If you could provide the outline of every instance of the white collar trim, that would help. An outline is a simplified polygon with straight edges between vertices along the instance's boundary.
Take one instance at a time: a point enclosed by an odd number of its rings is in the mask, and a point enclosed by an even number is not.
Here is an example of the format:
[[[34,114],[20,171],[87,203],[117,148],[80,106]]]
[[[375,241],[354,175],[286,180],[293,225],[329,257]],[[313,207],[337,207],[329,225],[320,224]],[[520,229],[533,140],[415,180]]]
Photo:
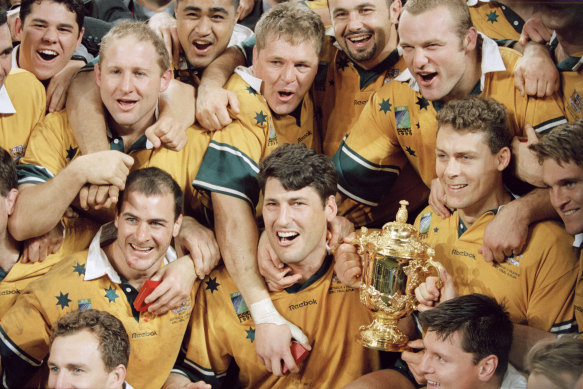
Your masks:
[[[247,67],[239,66],[235,69],[235,73],[236,73],[259,94],[261,94],[261,88],[262,80],[254,76],[252,71],[252,67]]]
[[[582,233],[576,234],[575,237],[573,244],[574,247],[581,248],[583,243],[583,231]]]
[[[16,111],[11,101],[5,86],[4,84],[0,89],[0,114],[12,114],[16,113]]]

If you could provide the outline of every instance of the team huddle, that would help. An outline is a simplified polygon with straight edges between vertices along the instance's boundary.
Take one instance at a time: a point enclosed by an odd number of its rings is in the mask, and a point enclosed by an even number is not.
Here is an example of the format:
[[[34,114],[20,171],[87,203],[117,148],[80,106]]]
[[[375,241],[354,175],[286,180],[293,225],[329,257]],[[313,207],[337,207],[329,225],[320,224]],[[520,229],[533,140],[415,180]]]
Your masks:
[[[583,59],[583,5],[579,1],[471,0],[321,0],[306,1],[244,0],[24,0],[6,3],[0,13],[0,386],[8,388],[297,388],[583,388]],[[360,298],[364,263],[355,243],[355,228],[379,228],[394,219],[401,200],[406,200],[419,239],[433,248],[441,269],[415,289],[416,311],[398,322],[410,340],[406,352],[392,353],[364,347],[354,340],[359,328],[373,317]],[[300,347],[307,358],[299,361],[293,351]]]

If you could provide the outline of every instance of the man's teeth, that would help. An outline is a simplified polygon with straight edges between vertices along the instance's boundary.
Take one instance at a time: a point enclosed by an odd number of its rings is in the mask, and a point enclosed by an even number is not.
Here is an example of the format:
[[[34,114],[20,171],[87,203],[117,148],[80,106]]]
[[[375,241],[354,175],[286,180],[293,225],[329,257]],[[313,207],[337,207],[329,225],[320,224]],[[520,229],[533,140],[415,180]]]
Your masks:
[[[440,386],[440,384],[436,382],[428,380],[427,383],[434,386]]]
[[[140,247],[133,244],[130,244],[130,245],[133,249],[138,251],[142,251],[146,252],[151,250],[151,247]]]
[[[39,50],[38,52],[41,57],[46,60],[50,60],[54,58],[59,54],[52,50]]]
[[[352,37],[348,39],[352,42],[358,42],[369,39],[370,36],[368,35],[364,35],[366,36]]]
[[[567,216],[571,215],[577,211],[575,208],[574,210],[570,210],[563,213],[563,214]]]
[[[283,240],[291,240],[298,236],[299,234],[295,232],[278,232],[277,234],[280,239]]]
[[[455,189],[460,189],[467,186],[466,184],[459,184],[457,185],[450,185],[450,188]]]

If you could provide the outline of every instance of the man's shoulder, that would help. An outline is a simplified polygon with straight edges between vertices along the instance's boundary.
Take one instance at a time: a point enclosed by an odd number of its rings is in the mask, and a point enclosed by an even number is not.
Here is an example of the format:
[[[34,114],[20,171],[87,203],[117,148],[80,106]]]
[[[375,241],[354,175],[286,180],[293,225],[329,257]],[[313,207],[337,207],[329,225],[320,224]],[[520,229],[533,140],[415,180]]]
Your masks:
[[[6,78],[5,83],[7,89],[12,87],[21,89],[25,89],[23,83],[27,83],[26,88],[33,88],[45,91],[41,82],[37,79],[35,75],[28,71],[23,69],[17,68],[13,68],[10,72]]]
[[[499,51],[503,61],[506,67],[506,71],[502,72],[495,72],[498,73],[503,73],[508,72],[512,74],[517,63],[522,57],[521,53],[513,49],[506,47],[498,47]]]
[[[532,224],[530,228],[529,242],[533,242],[539,247],[553,247],[558,245],[558,247],[571,247],[573,242],[573,236],[567,233],[562,224],[557,221],[551,220],[545,220]]]

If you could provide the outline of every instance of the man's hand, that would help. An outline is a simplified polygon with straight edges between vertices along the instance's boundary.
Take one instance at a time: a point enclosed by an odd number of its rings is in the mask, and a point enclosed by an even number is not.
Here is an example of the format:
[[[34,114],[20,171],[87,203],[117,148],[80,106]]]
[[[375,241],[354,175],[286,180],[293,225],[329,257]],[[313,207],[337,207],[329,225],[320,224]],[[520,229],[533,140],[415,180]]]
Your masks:
[[[119,196],[119,188],[112,185],[97,185],[89,184],[91,185],[86,185],[79,191],[79,202],[82,209],[87,210],[91,209],[98,210],[103,208],[107,209],[117,204]]]
[[[292,269],[281,262],[277,255],[271,246],[265,232],[263,232],[260,237],[258,245],[258,265],[260,274],[264,277],[270,291],[277,292],[282,290],[296,283],[301,280],[301,275],[291,273]]]
[[[80,168],[86,183],[101,185],[113,185],[117,187],[122,191],[125,187],[125,182],[127,177],[134,162],[133,157],[118,151],[108,150],[81,156],[73,160],[70,166],[74,164]]]
[[[510,202],[503,207],[485,229],[483,243],[479,251],[483,256],[485,261],[490,262],[495,261],[501,264],[507,258],[521,253],[526,243],[528,236],[529,223],[523,218],[523,214],[516,202]]]
[[[161,36],[168,52],[171,60],[173,64],[178,64],[179,62],[181,47],[177,32],[177,24],[176,19],[166,12],[158,12],[151,17],[148,21],[148,25]]]
[[[552,96],[560,87],[560,76],[558,70],[545,46],[530,41],[524,48],[524,53],[522,58],[518,61],[514,70],[514,75],[515,87],[519,90],[522,95],[536,96],[540,98],[547,96]]]
[[[185,255],[189,255],[194,265],[195,273],[198,278],[202,279],[212,271],[217,265],[220,259],[220,251],[213,231],[205,227],[199,223],[193,218],[188,216],[184,216],[180,232],[175,239],[175,246],[179,256]]]
[[[151,279],[155,281],[163,280],[144,301],[145,304],[153,303],[148,307],[148,311],[157,315],[161,315],[172,309],[180,307],[190,296],[195,278],[194,266],[189,257],[182,257],[162,267],[158,271]],[[194,301],[187,302],[192,305]]]
[[[199,381],[195,383],[190,381],[188,378],[181,374],[171,373],[167,379],[162,389],[211,389],[211,385],[207,384],[203,381]]]
[[[422,339],[418,339],[408,343],[408,346],[413,349],[417,349],[417,352],[407,351],[402,352],[401,359],[406,362],[408,366],[410,371],[414,377],[418,384],[425,385],[427,381],[420,367],[422,361],[425,353],[425,348]]]
[[[436,307],[440,303],[451,299],[457,297],[458,294],[452,278],[444,268],[440,268],[440,278],[433,276],[427,277],[426,281],[420,285],[415,290],[415,295],[419,303],[416,308],[420,312],[426,311]]]
[[[355,231],[353,223],[346,218],[342,216],[336,216],[332,221],[328,223],[328,245],[330,249],[334,250],[346,240],[344,239]]]
[[[542,22],[541,18],[538,16],[534,16],[527,20],[524,25],[522,31],[519,41],[520,44],[524,46],[530,41],[532,41],[541,44],[545,44],[550,41],[553,32],[546,28]]]
[[[525,127],[526,138],[522,137],[514,137],[512,141],[512,158],[514,165],[514,173],[516,177],[537,187],[546,187],[542,179],[542,168],[534,151],[529,148],[530,145],[538,143],[538,136],[532,126],[528,124]]]
[[[72,79],[79,70],[85,65],[85,61],[74,60],[70,60],[64,68],[52,77],[47,88],[47,110],[50,112],[56,112],[62,110],[65,106],[67,96],[67,92]]]
[[[441,183],[438,178],[434,178],[431,183],[431,189],[428,201],[430,205],[436,214],[444,219],[449,217],[451,215],[451,211],[448,209],[446,204],[447,200],[445,191]]]
[[[59,222],[52,230],[42,236],[26,240],[23,244],[24,246],[21,262],[23,264],[31,262],[41,262],[49,255],[57,252],[61,246],[63,241],[63,225]]]
[[[240,0],[239,5],[239,12],[240,10],[239,20],[241,20],[248,16],[253,10],[255,5],[255,0]]]
[[[162,146],[171,150],[178,151],[185,147],[188,139],[183,123],[177,121],[171,117],[160,117],[156,122],[146,129],[145,134],[156,149]]]
[[[239,114],[239,102],[236,93],[222,88],[210,86],[200,86],[197,91],[196,118],[199,125],[210,131],[220,130],[232,122],[228,109],[229,107],[234,114]]]
[[[362,261],[360,256],[357,252],[357,248],[351,243],[356,237],[355,233],[352,233],[344,239],[344,243],[337,248],[334,255],[335,260],[334,263],[334,270],[339,280],[344,284],[350,287],[359,288],[361,283],[362,269]]]

